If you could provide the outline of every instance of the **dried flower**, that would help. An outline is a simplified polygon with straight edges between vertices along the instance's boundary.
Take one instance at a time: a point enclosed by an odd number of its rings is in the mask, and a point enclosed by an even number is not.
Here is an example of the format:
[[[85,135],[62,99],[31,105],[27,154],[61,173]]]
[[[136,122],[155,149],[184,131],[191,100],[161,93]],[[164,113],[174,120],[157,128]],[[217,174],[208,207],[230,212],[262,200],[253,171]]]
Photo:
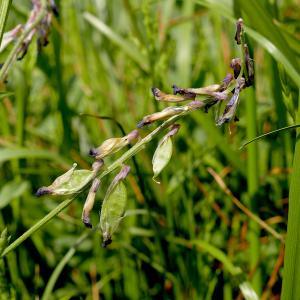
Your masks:
[[[245,43],[244,45],[245,61],[248,77],[245,84],[246,84],[246,87],[252,86],[254,83],[254,66],[253,61],[250,57],[249,50],[248,46]]]
[[[241,18],[239,18],[236,24],[236,30],[235,39],[238,45],[242,43],[243,27],[243,19]]]
[[[157,112],[153,114],[145,116],[137,125],[138,128],[142,128],[144,126],[152,123],[158,120],[162,120],[172,116],[177,115],[189,109],[188,108],[187,106],[174,106],[172,107],[168,107],[165,109],[159,112]]]
[[[219,91],[219,90],[221,86],[218,84],[215,84],[200,88],[181,88],[177,87],[179,86],[173,85],[173,90],[174,94],[189,95],[201,95],[214,96],[214,93]]]
[[[233,69],[234,73],[234,78],[237,79],[240,73],[241,69],[241,59],[239,58],[235,58],[231,60],[230,67]]]
[[[102,159],[107,156],[116,153],[127,145],[133,140],[137,138],[139,134],[137,130],[134,130],[125,136],[120,138],[111,138],[107,140],[104,141],[98,148],[92,149],[90,150],[89,154],[94,157],[98,160]]]
[[[195,99],[196,95],[192,93],[186,93],[181,95],[183,96],[172,95],[174,94],[167,94],[156,88],[155,87],[151,89],[154,96],[157,101],[172,102],[180,102],[184,101],[191,100]]]
[[[242,76],[237,82],[237,84],[234,93],[232,97],[226,106],[223,114],[216,122],[218,126],[219,126],[230,121],[234,116],[239,103],[239,95],[241,91],[245,86],[245,80]]]

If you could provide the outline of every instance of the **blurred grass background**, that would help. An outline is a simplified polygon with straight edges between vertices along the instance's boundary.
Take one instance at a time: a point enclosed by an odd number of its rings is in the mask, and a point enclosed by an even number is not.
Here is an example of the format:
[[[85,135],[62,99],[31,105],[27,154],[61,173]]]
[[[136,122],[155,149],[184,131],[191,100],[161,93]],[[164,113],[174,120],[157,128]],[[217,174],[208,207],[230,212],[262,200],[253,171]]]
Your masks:
[[[213,253],[220,249],[228,261],[241,268],[261,299],[279,299],[282,281],[283,244],[251,221],[233,203],[231,198],[223,192],[207,168],[211,168],[221,176],[236,197],[280,233],[286,233],[288,188],[296,133],[291,131],[268,137],[239,151],[243,142],[260,134],[293,124],[298,102],[300,41],[299,2],[295,0],[275,1],[198,1],[152,0],[94,1],[66,0],[58,2],[60,17],[53,20],[49,45],[38,53],[34,42],[23,60],[14,64],[2,89],[14,94],[0,99],[0,210],[0,229],[7,227],[13,241],[54,208],[63,199],[46,197],[37,199],[33,193],[41,186],[48,185],[75,162],[82,168],[88,168],[92,160],[88,156],[88,150],[110,137],[123,135],[115,122],[80,115],[83,113],[111,117],[122,125],[126,132],[131,131],[143,116],[164,108],[165,104],[155,102],[150,92],[152,85],[171,92],[171,84],[187,87],[197,87],[221,82],[229,69],[230,59],[241,55],[234,41],[235,19],[242,16],[252,34],[247,35],[256,71],[255,87],[243,92],[238,113],[240,122],[218,128],[214,124],[215,112],[196,112],[180,121],[181,129],[175,140],[175,150],[171,162],[161,175],[161,186],[152,181],[151,159],[156,147],[154,142],[136,157],[139,172],[134,168],[127,182],[129,195],[128,214],[108,249],[101,249],[99,233],[93,233],[72,252],[51,293],[52,299],[242,299],[236,280]],[[66,210],[8,255],[5,261],[7,268],[6,279],[12,291],[18,299],[39,299],[44,291],[52,272],[80,236],[87,231],[80,220],[85,194],[76,198]],[[14,0],[6,26],[6,31],[26,21],[30,10],[30,1]],[[97,197],[97,203],[92,214],[92,221],[96,225],[103,196],[111,178],[106,178]],[[278,55],[260,36],[270,39],[283,56]],[[9,49],[0,55],[3,63]],[[197,245],[196,240],[214,247]],[[150,131],[153,126],[142,130],[144,134]]]

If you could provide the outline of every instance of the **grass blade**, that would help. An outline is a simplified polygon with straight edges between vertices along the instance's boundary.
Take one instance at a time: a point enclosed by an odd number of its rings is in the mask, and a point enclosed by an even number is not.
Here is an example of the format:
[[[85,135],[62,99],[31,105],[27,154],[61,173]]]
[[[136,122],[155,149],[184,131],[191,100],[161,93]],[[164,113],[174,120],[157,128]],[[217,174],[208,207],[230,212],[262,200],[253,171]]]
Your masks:
[[[294,125],[288,126],[275,130],[272,131],[258,136],[248,141],[241,146],[240,149],[242,149],[251,143],[270,135],[283,131],[291,129],[300,127],[300,124],[296,124]]]
[[[297,299],[300,297],[300,287],[299,283],[300,277],[300,258],[299,254],[300,240],[300,225],[299,221],[300,217],[300,187],[299,183],[300,173],[300,129],[297,129],[297,134],[293,165],[293,172],[291,178],[291,182],[289,194],[289,204],[288,221],[286,243],[284,262],[283,285],[281,298],[282,300]],[[300,91],[298,97],[299,97],[297,117],[297,121],[300,122]]]
[[[1,46],[2,39],[4,32],[6,22],[8,15],[12,0],[2,0],[0,4],[0,44]]]
[[[100,20],[91,14],[87,12],[85,14],[84,12],[84,17],[89,23],[113,42],[119,47],[134,61],[139,65],[141,69],[147,72],[149,71],[149,67],[146,63],[147,60],[141,52],[135,45],[124,39],[116,33],[113,30]]]

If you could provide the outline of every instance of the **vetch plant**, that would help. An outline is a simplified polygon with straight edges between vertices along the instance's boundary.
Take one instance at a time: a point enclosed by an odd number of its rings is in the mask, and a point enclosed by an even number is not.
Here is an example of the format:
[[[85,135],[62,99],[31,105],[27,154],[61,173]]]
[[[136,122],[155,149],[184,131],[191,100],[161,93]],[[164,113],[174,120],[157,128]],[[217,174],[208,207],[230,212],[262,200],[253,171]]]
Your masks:
[[[36,193],[37,196],[64,196],[68,197],[47,215],[12,243],[3,249],[2,257],[14,249],[36,231],[53,218],[74,200],[78,194],[87,192],[86,200],[83,206],[81,218],[84,225],[88,228],[93,228],[91,232],[100,230],[102,234],[102,246],[106,247],[112,242],[114,234],[117,230],[125,216],[127,200],[126,178],[130,171],[128,160],[134,156],[157,137],[162,136],[153,155],[152,163],[153,167],[153,180],[159,184],[158,178],[172,157],[173,147],[173,141],[180,127],[177,121],[183,117],[198,110],[202,110],[206,113],[211,107],[225,103],[225,108],[223,114],[217,117],[215,124],[219,126],[236,120],[236,113],[240,99],[240,94],[244,89],[253,84],[254,75],[253,68],[253,63],[249,55],[248,47],[244,42],[243,22],[240,18],[237,23],[237,34],[241,47],[241,58],[234,58],[230,63],[231,72],[225,75],[222,82],[203,87],[193,88],[180,87],[174,84],[172,88],[174,93],[165,93],[156,87],[152,87],[152,93],[156,101],[175,105],[145,116],[137,124],[137,128],[122,137],[113,137],[103,141],[100,145],[90,150],[89,154],[95,159],[90,169],[76,170],[76,163],[66,172],[55,179],[52,184],[39,188]],[[41,46],[46,44],[51,18],[50,14],[57,14],[53,1],[33,1],[33,11],[25,27],[20,25],[5,35],[5,43],[3,49],[10,42],[16,43],[2,69],[0,75],[2,80],[8,68],[15,58],[24,56],[32,39],[33,35],[37,34]],[[118,172],[106,190],[99,214],[99,224],[92,224],[90,215],[93,208],[98,190],[105,189],[102,178],[116,171]],[[229,273],[235,276],[241,274],[241,270],[232,266],[226,260],[221,252],[205,244],[200,244],[217,259],[225,263],[228,268]],[[57,268],[46,289],[45,295],[50,294],[56,276],[63,266],[64,260]],[[141,128],[163,121],[147,135],[143,136]],[[106,159],[117,156],[121,151],[125,152],[109,165]],[[243,279],[239,284],[243,293],[247,294],[247,288],[242,287]],[[70,257],[77,246],[70,249],[66,257]],[[88,234],[80,237],[77,244],[90,235]],[[255,216],[249,214],[248,216],[256,221]],[[264,223],[266,230],[268,230],[268,225]],[[129,150],[123,151],[129,146]],[[183,102],[187,104],[179,105]],[[253,295],[252,299],[256,299]]]
[[[236,114],[242,90],[252,85],[254,78],[253,63],[249,55],[248,48],[244,41],[243,20],[239,19],[237,23],[236,42],[241,45],[242,58],[234,58],[230,65],[232,72],[226,75],[221,83],[199,88],[183,88],[173,85],[173,94],[166,93],[155,87],[151,88],[156,101],[170,103],[179,103],[189,101],[186,105],[176,106],[170,106],[158,112],[143,117],[135,129],[125,136],[107,139],[99,146],[90,150],[89,154],[96,159],[91,170],[75,170],[76,164],[68,171],[59,177],[48,187],[41,187],[35,195],[40,196],[47,194],[52,195],[75,195],[90,187],[83,209],[82,220],[85,226],[92,228],[90,213],[94,205],[96,194],[101,184],[101,179],[115,170],[121,169],[108,188],[100,212],[100,220],[96,228],[100,228],[103,238],[103,248],[112,243],[112,235],[117,230],[126,210],[127,191],[124,181],[130,170],[129,166],[123,165],[127,160],[143,149],[148,142],[152,141],[155,136],[168,129],[168,131],[159,142],[152,159],[153,169],[153,180],[158,183],[157,178],[171,159],[173,147],[172,140],[180,128],[176,121],[189,113],[202,109],[206,112],[213,106],[226,102],[224,112],[215,122],[219,126],[237,119]],[[106,158],[116,154],[134,141],[138,142],[107,168],[105,161]],[[166,120],[146,136],[142,138],[139,129],[162,120]]]

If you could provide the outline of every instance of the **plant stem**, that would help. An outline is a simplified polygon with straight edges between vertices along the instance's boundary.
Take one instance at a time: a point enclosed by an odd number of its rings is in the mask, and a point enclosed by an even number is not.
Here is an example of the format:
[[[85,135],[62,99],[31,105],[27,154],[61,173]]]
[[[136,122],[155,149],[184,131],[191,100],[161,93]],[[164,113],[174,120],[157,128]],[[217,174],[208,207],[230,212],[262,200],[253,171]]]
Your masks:
[[[299,283],[300,275],[300,225],[299,221],[300,217],[300,187],[299,183],[300,173],[300,130],[298,127],[295,149],[294,153],[293,170],[291,181],[289,197],[289,204],[288,219],[286,243],[284,262],[283,283],[281,300],[298,299],[300,294],[300,287]],[[296,119],[298,124],[300,121],[300,89],[299,91],[298,110]]]
[[[252,144],[248,146],[247,173],[248,195],[248,206],[254,214],[258,215],[258,211],[254,196],[257,191],[259,186],[258,181],[259,176],[258,173],[258,153],[256,144]],[[249,224],[248,238],[249,242],[250,268],[254,270],[257,266],[260,256],[260,243],[259,239],[260,233],[260,229],[257,223],[250,221]],[[247,93],[246,109],[247,125],[247,139],[252,139],[257,135],[256,130],[257,119],[256,118],[256,105],[253,88],[249,88],[246,93]],[[252,281],[253,286],[259,296],[261,293],[261,273],[259,269],[256,269]]]
[[[0,44],[1,46],[2,39],[4,32],[6,22],[8,15],[12,0],[1,0],[0,9]]]
[[[97,178],[101,179],[113,171],[122,166],[122,164],[142,150],[148,142],[149,143],[156,136],[169,126],[173,124],[179,119],[189,113],[195,110],[195,108],[191,107],[189,109],[177,115],[171,117],[164,122],[154,130],[145,137],[138,142],[118,159],[106,168]],[[5,249],[2,254],[2,257],[6,255],[17,247],[29,237],[57,215],[60,212],[65,208],[71,204],[71,202],[77,197],[73,197],[65,200],[29,229],[22,235]],[[202,107],[197,107],[198,110]]]
[[[7,247],[3,252],[1,256],[3,257],[13,250],[39,229],[53,218],[61,211],[65,208],[72,202],[74,198],[71,198],[64,201],[51,211],[43,218],[34,225],[16,240]]]
[[[18,50],[22,45],[22,44],[28,35],[40,22],[45,16],[47,12],[47,0],[42,0],[42,6],[40,11],[33,23],[24,30],[24,31],[14,46],[6,59],[4,64],[0,70],[0,82],[3,81],[11,64],[12,64],[16,57]]]

